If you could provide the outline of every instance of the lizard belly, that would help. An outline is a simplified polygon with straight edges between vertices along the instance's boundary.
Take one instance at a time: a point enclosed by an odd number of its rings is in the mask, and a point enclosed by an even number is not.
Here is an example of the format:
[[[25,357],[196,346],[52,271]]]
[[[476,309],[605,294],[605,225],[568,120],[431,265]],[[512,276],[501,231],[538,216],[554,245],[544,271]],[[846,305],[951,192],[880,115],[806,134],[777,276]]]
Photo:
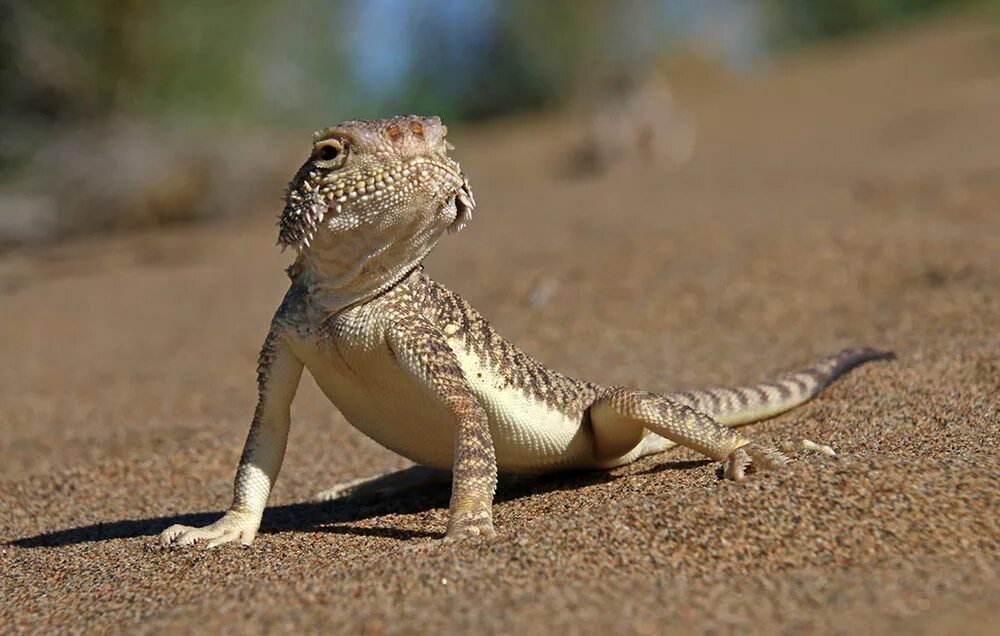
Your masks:
[[[584,413],[565,413],[522,389],[512,386],[504,377],[467,348],[461,339],[453,339],[449,341],[472,391],[476,394],[487,413],[499,470],[513,472],[537,472],[554,469],[585,466],[592,456],[593,438],[589,427],[583,425]]]
[[[441,399],[402,368],[387,347],[367,350],[363,355],[351,356],[349,365],[338,352],[321,343],[301,343],[300,356],[321,390],[354,427],[381,445],[421,465],[450,470],[454,461],[455,429],[453,415]],[[553,469],[587,466],[592,462],[593,437],[589,427],[583,425],[583,413],[565,413],[520,389],[510,385],[502,376],[466,349],[461,341],[450,342],[473,393],[478,397],[487,414],[499,470],[511,472],[540,472]]]
[[[362,363],[349,366],[337,353],[331,354],[325,347],[318,349],[310,347],[303,360],[320,389],[340,411],[351,425],[381,445],[421,465],[450,470],[453,465],[455,434],[453,421],[445,405],[401,368],[388,350],[368,354]]]

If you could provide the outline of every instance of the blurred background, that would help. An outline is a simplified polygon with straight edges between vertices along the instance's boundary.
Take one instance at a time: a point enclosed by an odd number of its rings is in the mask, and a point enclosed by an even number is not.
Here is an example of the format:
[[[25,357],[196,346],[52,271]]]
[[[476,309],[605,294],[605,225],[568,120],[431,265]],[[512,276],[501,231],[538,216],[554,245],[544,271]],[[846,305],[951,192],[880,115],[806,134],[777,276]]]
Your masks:
[[[452,127],[537,113],[571,113],[587,131],[564,156],[563,174],[581,176],[607,169],[610,156],[633,155],[642,163],[658,161],[667,167],[685,162],[697,148],[698,124],[686,104],[706,82],[767,76],[775,61],[811,46],[870,31],[887,32],[950,12],[976,11],[985,21],[996,0],[511,0],[364,0],[280,2],[273,0],[234,2],[107,0],[40,0],[34,3],[4,0],[0,12],[0,250],[76,235],[279,210],[280,183],[292,172],[311,131],[347,118],[371,118],[406,112],[441,115]]]
[[[997,520],[1000,350],[1000,0],[168,0],[0,0],[0,599],[0,622],[30,632],[192,632],[337,625],[344,633],[391,633],[425,615],[435,633],[484,624],[486,632],[618,632],[706,631],[874,633],[994,633],[1000,591]],[[268,510],[255,553],[159,554],[144,535],[228,506],[233,473],[258,396],[254,369],[294,256],[275,247],[284,185],[311,152],[311,132],[342,120],[401,113],[440,114],[479,204],[466,230],[443,238],[427,261],[428,274],[463,296],[524,352],[575,378],[660,391],[747,383],[863,343],[897,350],[900,360],[854,371],[807,406],[747,432],[767,444],[809,436],[841,452],[835,468],[821,457],[739,489],[717,488],[716,467],[691,452],[644,460],[609,477],[569,477],[501,491],[496,546],[453,553],[408,549],[445,525],[447,490],[382,502]],[[347,424],[306,372],[295,400],[287,455],[271,506],[305,503],[322,487],[409,465]]]

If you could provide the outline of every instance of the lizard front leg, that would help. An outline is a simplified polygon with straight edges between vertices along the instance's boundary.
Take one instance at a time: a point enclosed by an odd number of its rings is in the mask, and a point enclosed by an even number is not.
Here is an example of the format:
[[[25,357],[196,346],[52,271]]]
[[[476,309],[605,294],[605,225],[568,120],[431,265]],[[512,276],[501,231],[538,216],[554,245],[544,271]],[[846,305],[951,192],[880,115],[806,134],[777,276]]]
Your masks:
[[[178,524],[165,529],[160,536],[161,545],[189,545],[199,541],[206,541],[209,548],[235,540],[249,546],[257,533],[269,493],[276,479],[283,460],[290,423],[290,407],[301,377],[303,364],[293,353],[277,326],[273,326],[263,345],[258,364],[258,402],[235,478],[233,501],[228,511],[217,521],[207,526],[198,528]]]
[[[473,536],[495,537],[495,532],[492,519],[492,504],[497,482],[497,467],[487,414],[468,384],[457,358],[448,344],[444,334],[425,317],[415,312],[402,312],[392,323],[388,337],[390,347],[402,367],[446,404],[455,426],[455,445],[447,540]]]

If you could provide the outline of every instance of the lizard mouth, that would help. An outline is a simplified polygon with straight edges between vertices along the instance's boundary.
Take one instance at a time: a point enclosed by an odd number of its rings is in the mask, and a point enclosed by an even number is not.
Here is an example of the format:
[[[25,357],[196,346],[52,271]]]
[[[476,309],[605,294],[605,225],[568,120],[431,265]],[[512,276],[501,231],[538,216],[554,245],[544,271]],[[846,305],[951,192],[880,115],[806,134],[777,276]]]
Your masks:
[[[461,187],[455,195],[453,200],[456,210],[456,215],[454,221],[449,225],[448,231],[451,235],[460,232],[467,224],[471,220],[472,214],[476,204],[471,189],[467,180],[463,177],[463,183]]]

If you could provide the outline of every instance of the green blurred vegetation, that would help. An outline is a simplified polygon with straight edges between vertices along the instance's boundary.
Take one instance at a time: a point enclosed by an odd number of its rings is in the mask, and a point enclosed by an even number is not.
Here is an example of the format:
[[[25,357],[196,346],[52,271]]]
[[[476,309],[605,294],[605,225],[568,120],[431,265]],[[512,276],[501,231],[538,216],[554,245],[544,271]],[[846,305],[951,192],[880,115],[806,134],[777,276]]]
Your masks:
[[[375,116],[401,111],[437,112],[451,120],[482,119],[559,103],[587,84],[625,70],[652,66],[690,39],[717,32],[711,20],[735,14],[736,36],[752,44],[729,55],[750,55],[899,22],[937,8],[998,3],[994,0],[612,0],[435,0],[279,1],[205,2],[198,0],[38,0],[31,2],[0,0],[0,156],[8,161],[30,146],[31,135],[53,124],[126,116],[152,120],[194,120],[224,125],[253,123],[313,127],[347,116]]]
[[[214,0],[0,0],[0,249],[89,233],[210,219],[249,212],[274,193],[289,164],[281,148],[287,129],[299,135],[347,118],[373,118],[404,112],[435,113],[449,122],[481,120],[566,104],[614,104],[612,117],[631,122],[636,87],[662,86],[654,108],[661,114],[670,102],[670,91],[654,71],[668,67],[672,55],[695,61],[684,72],[714,76],[719,67],[737,73],[767,68],[766,60],[784,50],[869,29],[892,28],[935,11],[1000,4],[1000,0],[523,0]]]
[[[773,40],[776,45],[783,46],[799,44],[842,36],[870,29],[898,25],[933,10],[1000,6],[998,0],[770,0],[768,9],[773,12],[774,27]]]

